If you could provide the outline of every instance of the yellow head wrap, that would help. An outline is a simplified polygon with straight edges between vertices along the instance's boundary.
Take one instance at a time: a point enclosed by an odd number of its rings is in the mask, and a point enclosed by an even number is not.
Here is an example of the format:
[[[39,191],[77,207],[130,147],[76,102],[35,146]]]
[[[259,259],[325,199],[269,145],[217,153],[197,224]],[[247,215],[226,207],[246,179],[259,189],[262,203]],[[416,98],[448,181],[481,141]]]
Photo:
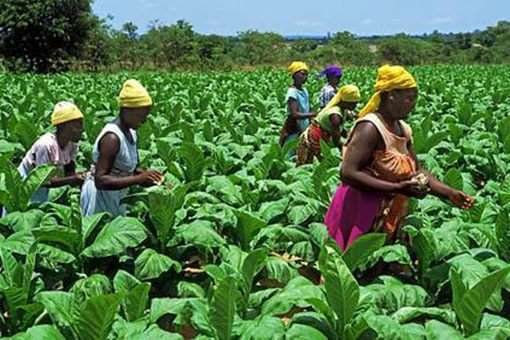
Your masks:
[[[357,86],[353,85],[345,85],[340,88],[336,94],[329,102],[324,108],[321,112],[328,110],[337,105],[341,102],[359,102],[361,98],[360,90]]]
[[[146,89],[142,85],[139,81],[132,79],[126,81],[123,85],[122,89],[119,96],[119,103],[121,107],[130,108],[134,108],[150,106],[152,105],[152,100]]]
[[[82,119],[84,117],[83,115],[76,105],[70,102],[63,101],[56,104],[52,113],[51,120],[51,125],[56,126],[66,122],[78,119]]]
[[[363,117],[367,114],[378,110],[381,99],[380,93],[398,89],[408,89],[417,87],[417,83],[411,74],[401,66],[394,66],[384,65],[378,69],[378,71],[374,94],[366,105],[359,113],[359,117]]]
[[[288,68],[288,72],[292,75],[300,71],[309,71],[309,68],[306,63],[299,61],[295,61],[291,63]]]

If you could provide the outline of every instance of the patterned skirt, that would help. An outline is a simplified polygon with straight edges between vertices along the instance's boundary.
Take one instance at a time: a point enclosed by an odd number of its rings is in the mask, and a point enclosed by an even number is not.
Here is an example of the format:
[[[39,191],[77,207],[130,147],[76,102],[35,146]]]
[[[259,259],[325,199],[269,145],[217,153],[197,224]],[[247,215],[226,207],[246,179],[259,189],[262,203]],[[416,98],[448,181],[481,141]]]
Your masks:
[[[309,164],[313,162],[314,157],[320,157],[320,140],[322,139],[326,142],[330,142],[331,138],[330,134],[323,130],[316,122],[312,122],[312,124],[301,134],[298,145],[297,150],[297,165]]]

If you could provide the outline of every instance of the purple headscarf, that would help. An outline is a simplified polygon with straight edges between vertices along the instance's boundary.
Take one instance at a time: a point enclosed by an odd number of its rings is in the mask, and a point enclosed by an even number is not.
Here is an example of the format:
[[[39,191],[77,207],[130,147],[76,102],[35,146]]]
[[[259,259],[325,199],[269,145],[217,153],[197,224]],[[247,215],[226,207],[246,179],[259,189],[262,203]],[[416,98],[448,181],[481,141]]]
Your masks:
[[[333,77],[341,77],[343,73],[341,67],[334,65],[328,65],[320,74],[320,76]]]

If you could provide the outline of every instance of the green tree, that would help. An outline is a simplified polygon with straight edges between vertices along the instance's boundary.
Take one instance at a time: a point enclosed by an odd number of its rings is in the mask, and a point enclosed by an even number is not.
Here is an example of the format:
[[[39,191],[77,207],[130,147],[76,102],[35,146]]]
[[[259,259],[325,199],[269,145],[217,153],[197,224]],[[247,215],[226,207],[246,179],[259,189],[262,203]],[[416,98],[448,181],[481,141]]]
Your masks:
[[[236,52],[237,62],[246,63],[250,65],[257,65],[273,63],[277,62],[281,53],[285,46],[284,39],[281,35],[274,33],[265,33],[249,30],[238,34],[239,42]]]
[[[231,69],[233,62],[231,57],[234,44],[233,39],[216,35],[201,35],[197,37],[197,51],[201,66],[207,68]]]
[[[352,33],[344,31],[342,32],[335,33],[328,44],[319,46],[317,49],[310,53],[309,59],[311,59],[323,65],[328,64],[335,63],[343,65],[349,64],[354,65],[373,65],[375,62],[375,53],[370,51],[370,45],[365,41],[357,39],[355,37]]]
[[[94,24],[91,9],[90,0],[5,0],[0,2],[0,53],[13,65],[23,65],[27,70],[39,72],[50,72],[66,69],[69,65],[69,61],[75,58],[79,58],[84,50],[84,45]]]
[[[93,28],[90,32],[87,40],[85,44],[85,49],[82,56],[82,60],[81,64],[87,69],[97,71],[104,67],[110,66],[114,58],[114,49],[112,35],[114,31],[107,21],[113,19],[111,16],[106,19],[101,19],[97,17],[93,17]]]
[[[437,53],[436,48],[437,46],[433,43],[418,39],[412,38],[404,34],[400,34],[394,37],[384,39],[377,45],[380,61],[384,63],[387,62],[394,64],[399,64],[408,65],[429,63],[433,61]]]
[[[169,26],[154,26],[143,36],[141,40],[150,57],[155,61],[157,65],[166,65],[175,68],[179,66],[199,65],[199,59],[196,53],[196,40],[197,36],[191,24],[183,20],[179,20],[177,23]]]

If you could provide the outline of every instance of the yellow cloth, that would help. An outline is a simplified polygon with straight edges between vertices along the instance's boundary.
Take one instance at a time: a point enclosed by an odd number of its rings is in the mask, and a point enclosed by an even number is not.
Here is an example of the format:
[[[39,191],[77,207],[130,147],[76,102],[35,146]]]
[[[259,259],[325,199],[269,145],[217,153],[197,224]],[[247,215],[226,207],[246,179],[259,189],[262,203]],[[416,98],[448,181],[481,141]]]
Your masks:
[[[321,112],[328,110],[336,106],[341,102],[359,102],[361,98],[360,90],[357,86],[353,85],[345,85],[340,88],[336,94],[329,102],[324,108]]]
[[[359,117],[363,117],[367,114],[377,111],[379,107],[381,99],[380,95],[382,92],[386,92],[397,89],[405,89],[416,88],[417,84],[413,76],[401,66],[394,66],[384,65],[378,69],[378,71],[374,94],[366,105],[359,113]]]
[[[78,119],[82,119],[84,117],[82,113],[74,103],[64,101],[56,104],[52,113],[51,120],[51,125],[56,126],[66,122]]]
[[[121,107],[130,108],[135,108],[142,107],[151,106],[153,102],[150,96],[147,91],[142,85],[139,81],[132,79],[126,81],[123,85],[122,89],[119,96],[119,103]]]
[[[295,61],[291,63],[288,68],[288,72],[292,75],[293,75],[298,72],[303,70],[308,72],[309,70],[309,68],[306,63],[299,61]]]

